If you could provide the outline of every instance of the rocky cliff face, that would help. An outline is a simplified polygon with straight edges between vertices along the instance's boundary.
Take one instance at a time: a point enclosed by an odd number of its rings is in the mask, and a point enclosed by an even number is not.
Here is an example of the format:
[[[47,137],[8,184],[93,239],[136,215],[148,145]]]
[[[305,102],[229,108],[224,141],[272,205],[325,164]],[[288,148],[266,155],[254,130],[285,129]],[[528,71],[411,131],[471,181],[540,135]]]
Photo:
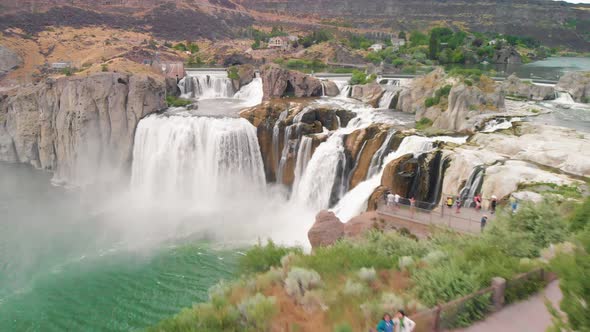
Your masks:
[[[590,103],[590,72],[569,72],[562,76],[556,86],[556,90],[566,92],[570,94],[575,101],[585,103]]]
[[[356,85],[352,87],[351,98],[359,100],[368,104],[373,107],[377,107],[382,96],[383,96],[384,92],[383,88],[379,84],[375,83],[371,83],[363,85]]]
[[[53,171],[55,182],[71,185],[84,185],[100,181],[103,176],[116,178],[126,172],[130,163],[135,128],[140,119],[147,115],[165,107],[165,83],[146,76],[132,76],[115,73],[99,73],[86,77],[64,78],[56,80],[49,80],[42,84],[19,91],[17,95],[5,99],[0,105],[0,161],[17,162],[30,164],[37,168]]]
[[[21,57],[9,48],[4,47],[0,44],[0,77],[5,74],[21,65],[23,61]]]
[[[538,101],[555,99],[555,89],[551,86],[544,86],[533,84],[529,82],[524,82],[515,75],[513,74],[506,79],[502,83],[502,88],[506,95],[508,95],[531,100]]]
[[[320,80],[300,72],[284,69],[276,65],[269,65],[262,68],[261,75],[263,85],[264,99],[278,98],[283,97],[318,97],[322,95],[322,84]]]
[[[506,47],[499,50],[495,53],[492,62],[498,64],[518,64],[522,63],[522,60],[521,56],[518,52],[514,47]]]

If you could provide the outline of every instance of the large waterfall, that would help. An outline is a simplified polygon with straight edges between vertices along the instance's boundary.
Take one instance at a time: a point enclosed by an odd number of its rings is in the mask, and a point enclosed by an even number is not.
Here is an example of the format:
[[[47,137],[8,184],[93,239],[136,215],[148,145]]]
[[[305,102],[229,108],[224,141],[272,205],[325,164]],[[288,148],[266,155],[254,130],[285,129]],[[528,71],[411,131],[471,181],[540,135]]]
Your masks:
[[[141,120],[137,129],[133,154],[132,187],[142,192],[158,196],[192,198],[202,203],[244,192],[244,188],[253,191],[264,189],[265,181],[263,164],[257,140],[255,128],[244,119],[154,115]]]

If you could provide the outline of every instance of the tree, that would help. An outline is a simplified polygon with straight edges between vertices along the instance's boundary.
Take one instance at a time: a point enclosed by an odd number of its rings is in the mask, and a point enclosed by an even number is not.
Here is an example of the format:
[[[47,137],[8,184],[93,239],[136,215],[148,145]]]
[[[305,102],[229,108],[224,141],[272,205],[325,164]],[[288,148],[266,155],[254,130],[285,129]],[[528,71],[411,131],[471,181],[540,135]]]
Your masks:
[[[406,40],[406,35],[405,30],[404,32],[403,30],[399,32],[398,37],[400,39]]]
[[[412,47],[423,45],[428,45],[429,40],[427,35],[419,31],[412,31],[410,37],[410,43]]]
[[[438,59],[437,58],[438,53],[440,49],[440,42],[437,35],[435,34],[431,34],[429,42],[429,59],[434,60]]]

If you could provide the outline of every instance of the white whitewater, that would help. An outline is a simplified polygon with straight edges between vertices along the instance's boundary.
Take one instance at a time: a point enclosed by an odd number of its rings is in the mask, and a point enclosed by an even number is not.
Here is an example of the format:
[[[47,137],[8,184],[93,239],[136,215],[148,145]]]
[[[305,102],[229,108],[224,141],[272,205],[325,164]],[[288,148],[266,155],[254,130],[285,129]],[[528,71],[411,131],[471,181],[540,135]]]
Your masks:
[[[299,183],[309,162],[311,158],[312,153],[311,152],[313,140],[312,138],[307,136],[303,136],[300,141],[297,156],[295,169],[294,173],[294,177],[293,192],[298,192]]]
[[[379,149],[375,153],[372,158],[367,174],[366,178],[368,179],[378,173],[380,169],[388,147],[389,146],[394,135],[396,131],[391,129],[388,133],[385,139]]]
[[[132,181],[132,188],[142,193],[162,197],[194,200],[200,204],[216,204],[225,201],[234,194],[243,193],[245,187],[255,191],[263,191],[265,186],[265,177],[262,159],[257,140],[255,128],[245,119],[180,116],[152,115],[140,121],[137,129],[133,154]]]
[[[404,138],[397,150],[388,154],[384,159],[381,165],[379,172],[367,180],[360,183],[345,195],[333,209],[334,213],[339,217],[341,221],[346,222],[365,211],[366,210],[369,197],[380,184],[385,165],[394,160],[406,154],[412,153],[415,157],[432,150],[434,141],[446,141],[461,144],[466,143],[466,137],[450,137],[446,136],[432,137],[410,136]]]
[[[459,195],[464,207],[470,207],[474,200],[475,196],[481,188],[485,174],[485,166],[475,166],[466,182],[466,184],[460,191]]]
[[[379,101],[379,103],[378,108],[383,109],[389,109],[393,99],[395,97],[399,90],[396,90],[392,89],[390,90],[386,90],[383,95]]]
[[[191,99],[205,99],[228,98],[233,98],[235,93],[231,79],[229,79],[225,71],[221,71],[217,72],[206,72],[200,73],[194,72],[190,72],[178,83],[182,93],[181,97]]]
[[[233,98],[242,101],[242,106],[246,107],[250,107],[255,106],[261,103],[263,98],[263,89],[262,80],[260,77],[256,77],[248,84],[242,87],[239,91],[234,94]]]

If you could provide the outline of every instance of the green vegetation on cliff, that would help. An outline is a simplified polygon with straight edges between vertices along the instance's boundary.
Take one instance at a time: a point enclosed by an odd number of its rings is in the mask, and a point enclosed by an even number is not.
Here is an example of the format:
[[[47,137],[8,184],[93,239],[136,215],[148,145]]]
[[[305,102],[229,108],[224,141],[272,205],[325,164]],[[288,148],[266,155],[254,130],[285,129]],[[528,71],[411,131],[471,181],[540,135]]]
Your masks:
[[[316,248],[312,254],[305,254],[296,248],[285,248],[270,242],[266,246],[258,245],[247,252],[240,263],[241,277],[232,283],[223,282],[210,290],[210,302],[197,305],[151,328],[150,331],[212,331],[219,329],[226,331],[268,331],[278,327],[304,330],[331,331],[337,328],[347,330],[366,330],[372,327],[383,312],[404,308],[411,314],[463,296],[489,286],[491,278],[498,276],[509,279],[520,273],[546,266],[547,253],[543,250],[551,244],[563,242],[572,236],[571,230],[580,228],[580,219],[588,215],[587,208],[570,219],[562,217],[568,214],[567,205],[558,206],[548,201],[537,205],[525,202],[515,215],[502,212],[488,227],[483,235],[464,235],[442,230],[436,231],[429,240],[417,240],[397,232],[370,231],[361,238],[342,240],[329,247]],[[490,297],[481,296],[467,302],[458,314],[445,318],[445,328],[466,326],[490,312]],[[523,286],[507,290],[507,300],[512,301],[526,297],[543,285],[537,279]],[[573,287],[582,281],[579,276]],[[582,269],[586,265],[574,267]]]

